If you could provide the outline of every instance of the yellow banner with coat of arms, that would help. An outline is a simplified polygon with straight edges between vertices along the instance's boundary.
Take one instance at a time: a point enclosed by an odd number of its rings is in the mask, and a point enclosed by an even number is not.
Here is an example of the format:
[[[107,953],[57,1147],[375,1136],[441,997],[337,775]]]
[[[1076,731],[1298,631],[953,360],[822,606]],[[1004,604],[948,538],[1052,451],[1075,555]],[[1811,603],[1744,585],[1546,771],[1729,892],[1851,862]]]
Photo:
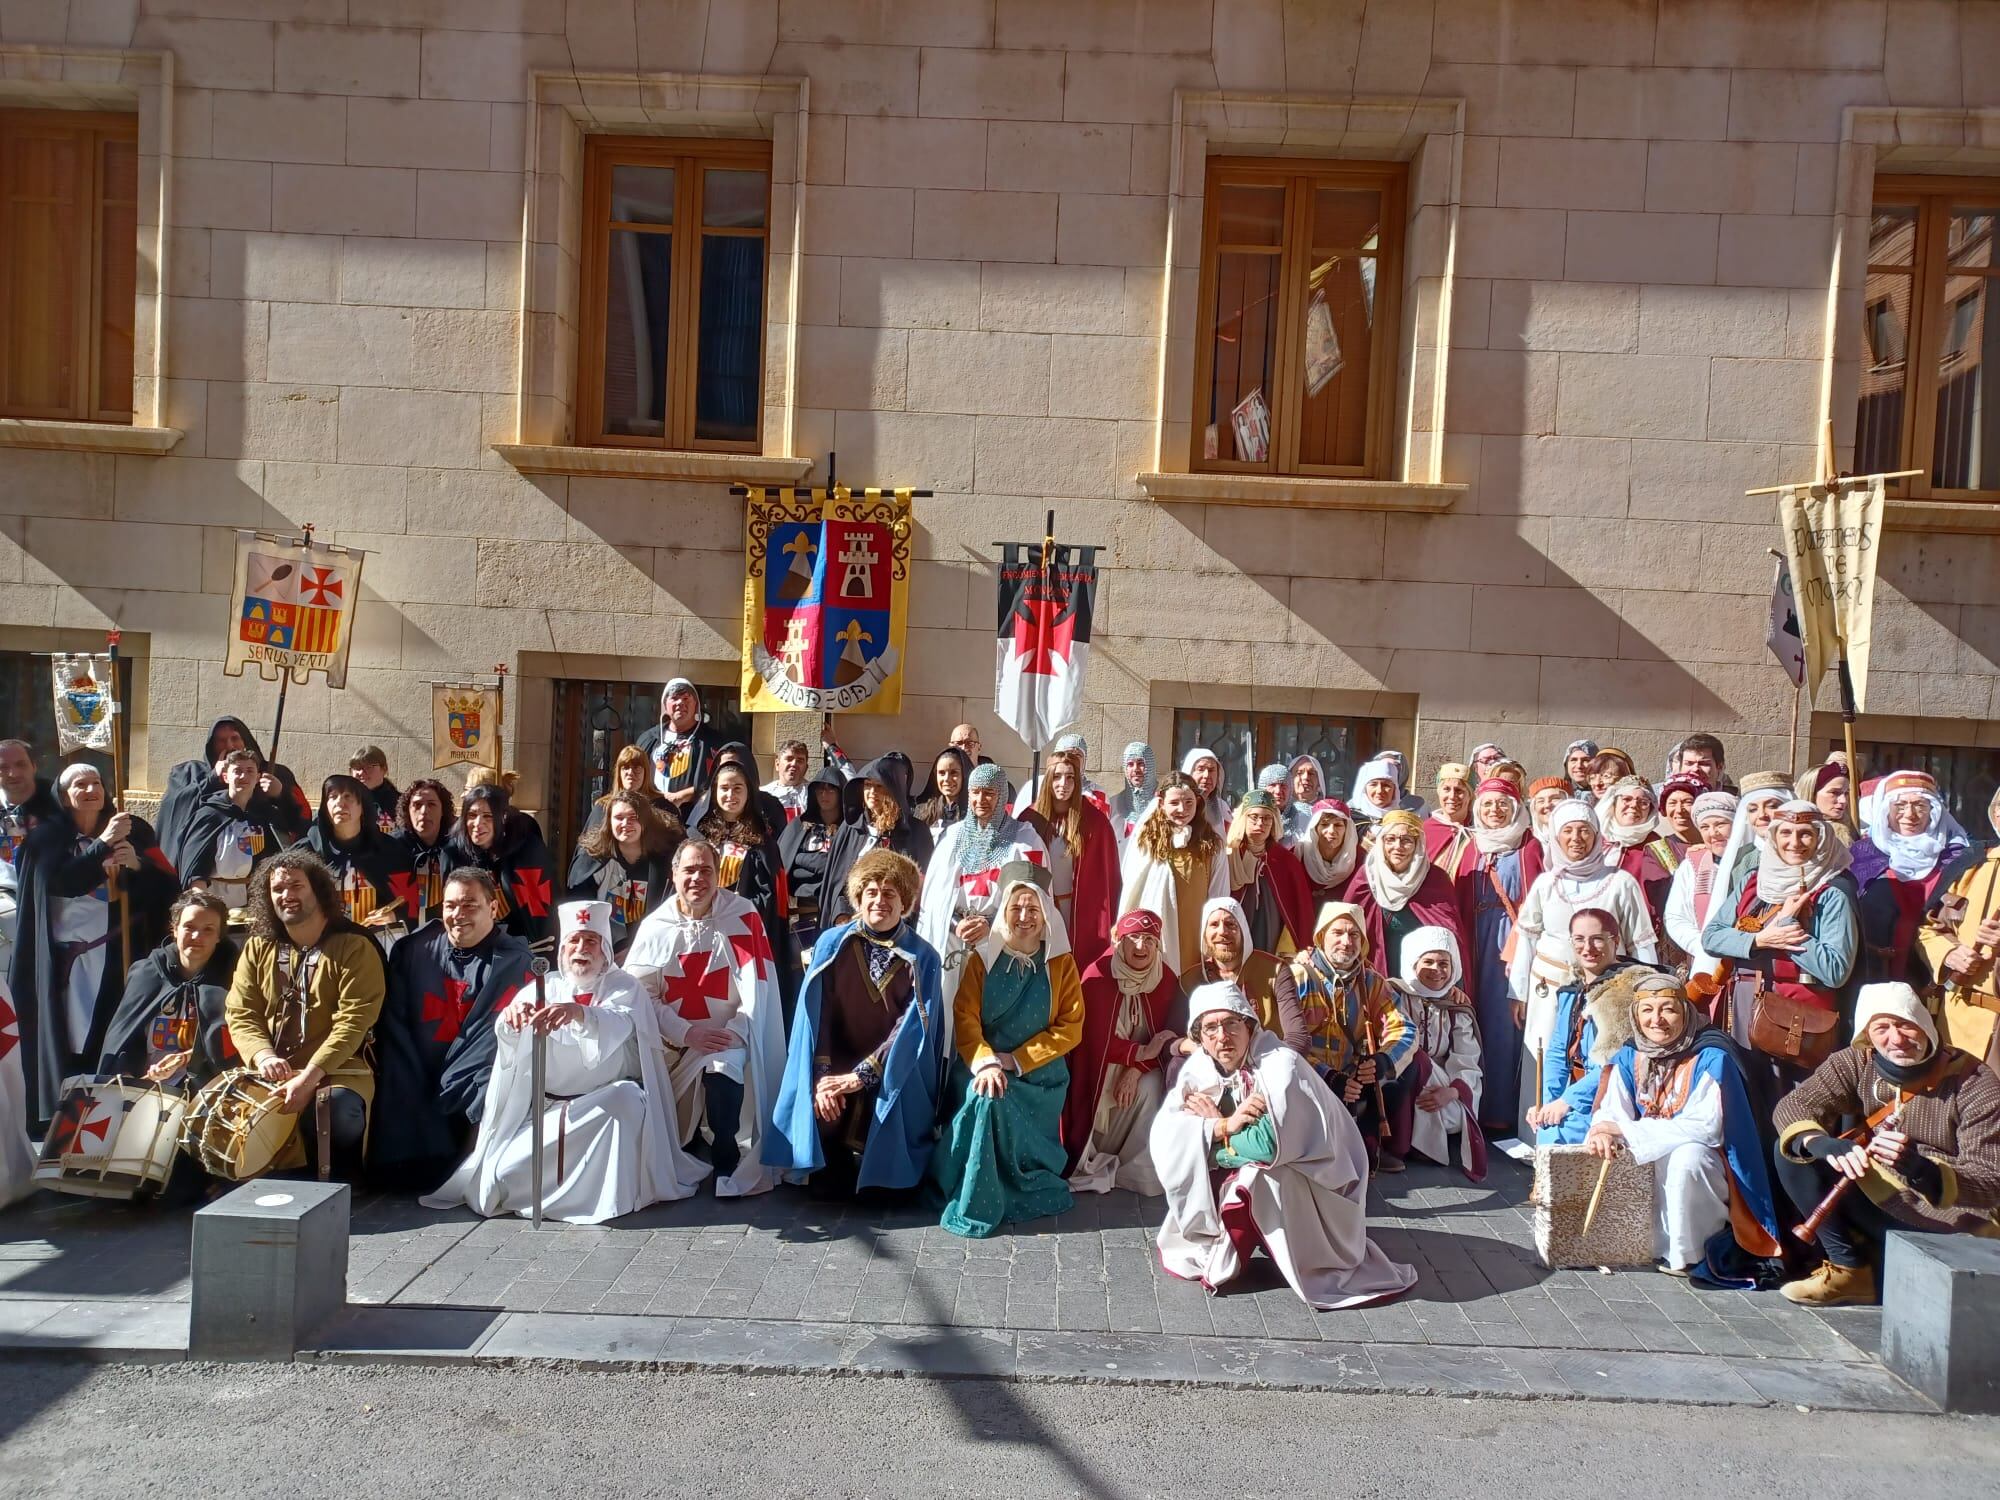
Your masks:
[[[502,692],[500,687],[465,683],[434,683],[433,688],[433,730],[434,768],[440,769],[457,764],[476,764],[499,770],[502,738]]]
[[[911,491],[748,487],[741,694],[743,712],[899,713],[903,680],[911,554]]]

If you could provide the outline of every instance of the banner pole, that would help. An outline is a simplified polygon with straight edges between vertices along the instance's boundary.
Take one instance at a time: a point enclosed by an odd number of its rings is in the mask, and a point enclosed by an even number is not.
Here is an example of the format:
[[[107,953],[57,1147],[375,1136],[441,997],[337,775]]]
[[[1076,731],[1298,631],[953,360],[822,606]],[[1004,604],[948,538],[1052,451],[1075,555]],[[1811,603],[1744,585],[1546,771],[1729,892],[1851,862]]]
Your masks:
[[[124,756],[122,749],[122,703],[120,697],[118,648],[122,637],[122,629],[114,628],[107,632],[110,679],[109,689],[113,707],[110,715],[111,753],[113,772],[112,805],[116,811],[124,812],[125,788]],[[122,969],[129,973],[131,966],[131,940],[130,903],[123,879],[114,870],[109,883],[110,894],[118,903]]]
[[[1800,735],[1800,724],[1805,695],[1803,684],[1795,685],[1794,704],[1790,736],[1789,773],[1795,782],[1800,772],[1798,761],[1798,750]]]
[[[504,746],[505,686],[509,668],[504,664],[496,664],[495,671],[497,680],[496,685],[495,740],[494,745],[495,771],[504,772],[505,751]]]

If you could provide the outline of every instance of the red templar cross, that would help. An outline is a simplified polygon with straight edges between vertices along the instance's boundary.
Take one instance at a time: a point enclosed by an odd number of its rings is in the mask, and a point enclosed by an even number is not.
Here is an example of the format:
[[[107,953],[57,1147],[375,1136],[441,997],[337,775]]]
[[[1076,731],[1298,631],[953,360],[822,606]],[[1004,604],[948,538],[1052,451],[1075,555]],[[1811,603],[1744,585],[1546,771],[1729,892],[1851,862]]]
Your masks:
[[[334,569],[326,567],[314,567],[306,570],[301,578],[298,586],[303,602],[312,605],[335,607],[339,605],[343,591],[343,583]]]
[[[48,1143],[58,1155],[80,1152],[86,1137],[105,1142],[111,1120],[108,1114],[98,1115],[100,1101],[95,1094],[87,1090],[79,1090],[63,1100],[49,1130]]]
[[[530,868],[517,871],[513,877],[516,904],[533,916],[538,918],[548,915],[553,892],[549,875],[543,870]]]
[[[1015,651],[1022,656],[1021,671],[1025,674],[1055,675],[1055,658],[1070,659],[1076,622],[1075,612],[1052,599],[1025,597],[1017,606],[1013,619]]]
[[[773,962],[774,956],[770,942],[760,919],[753,915],[745,918],[749,925],[745,931],[731,935],[729,941],[738,964],[749,965],[754,961],[754,974],[759,978],[764,977],[767,965]]]
[[[724,1000],[728,995],[729,972],[727,968],[709,969],[713,954],[706,952],[692,952],[682,957],[679,975],[663,978],[663,1000],[675,1006],[683,1020],[690,1022],[706,1022],[712,1014],[710,1002]]]
[[[432,1039],[439,1043],[449,1044],[457,1038],[473,1003],[469,993],[470,987],[467,983],[446,976],[443,981],[444,995],[426,994],[423,999],[422,1021],[435,1026]]]

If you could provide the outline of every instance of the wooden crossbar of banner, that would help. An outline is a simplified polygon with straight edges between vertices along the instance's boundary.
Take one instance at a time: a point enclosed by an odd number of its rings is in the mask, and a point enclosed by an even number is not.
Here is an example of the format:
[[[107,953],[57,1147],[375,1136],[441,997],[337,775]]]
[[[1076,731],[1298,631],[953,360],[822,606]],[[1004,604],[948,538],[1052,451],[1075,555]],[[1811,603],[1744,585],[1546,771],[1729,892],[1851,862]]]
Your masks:
[[[1879,478],[1885,481],[1920,475],[1926,472],[1923,468],[1862,475],[1840,475],[1818,480],[1803,482],[1808,486],[1815,487],[1859,483]],[[1801,487],[1795,484],[1762,487],[1746,490],[1745,497],[1779,493]]]
[[[894,498],[933,498],[934,492],[928,489],[867,487],[858,491],[843,485],[810,488],[793,486],[751,486],[738,484],[731,486],[730,492],[733,497],[751,499],[795,499],[803,497],[819,503],[857,498],[872,500]]]

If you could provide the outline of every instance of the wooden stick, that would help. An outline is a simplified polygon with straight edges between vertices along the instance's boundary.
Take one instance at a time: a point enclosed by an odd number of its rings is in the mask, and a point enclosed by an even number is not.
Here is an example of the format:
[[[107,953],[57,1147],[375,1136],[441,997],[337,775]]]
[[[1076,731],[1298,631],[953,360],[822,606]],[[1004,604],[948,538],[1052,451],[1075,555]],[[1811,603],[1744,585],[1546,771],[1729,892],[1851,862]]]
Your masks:
[[[122,630],[114,627],[107,635],[108,652],[111,680],[108,686],[113,707],[109,716],[111,732],[111,751],[113,766],[113,808],[119,812],[124,812],[125,776],[120,715],[124,706],[119,700],[118,650],[122,637]],[[129,974],[132,962],[129,886],[114,870],[109,882],[109,893],[118,903],[122,971]]]
[[[1587,1207],[1582,1227],[1582,1234],[1587,1236],[1592,1226],[1607,1181],[1613,1158],[1607,1157],[1604,1161]]]
[[[1806,482],[1810,485],[1820,485],[1855,484],[1878,478],[1886,481],[1921,475],[1928,471],[1921,469],[1890,471],[1877,474],[1837,477]],[[1746,496],[1753,496],[1779,493],[1802,486],[1795,484],[1785,484],[1750,489],[1743,492]]]

